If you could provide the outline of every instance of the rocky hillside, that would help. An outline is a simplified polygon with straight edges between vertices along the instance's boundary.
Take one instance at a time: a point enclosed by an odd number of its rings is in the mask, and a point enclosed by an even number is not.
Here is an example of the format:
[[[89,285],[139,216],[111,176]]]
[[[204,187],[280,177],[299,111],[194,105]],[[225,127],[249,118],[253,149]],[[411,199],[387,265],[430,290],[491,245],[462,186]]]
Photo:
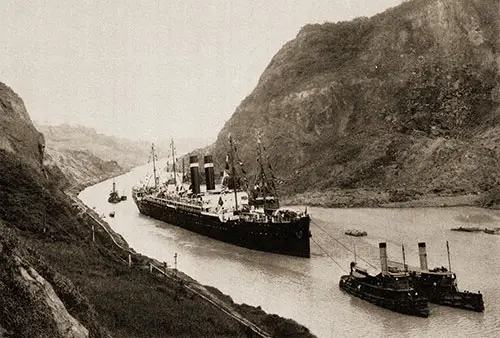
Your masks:
[[[146,142],[133,141],[97,133],[94,129],[81,126],[72,126],[64,124],[56,126],[49,126],[37,124],[37,128],[45,135],[47,147],[49,153],[60,154],[65,152],[69,155],[75,152],[88,152],[105,161],[114,161],[121,167],[125,169],[130,169],[147,162],[149,154],[150,144]]]
[[[252,93],[244,99],[219,134],[215,146],[216,159],[221,165],[228,147],[227,134],[232,133],[237,143],[240,156],[247,167],[256,167],[255,133],[261,131],[270,162],[282,182],[281,191],[289,195],[312,192],[330,192],[339,189],[366,189],[381,192],[412,194],[475,194],[487,191],[496,186],[500,178],[500,109],[500,0],[412,0],[370,18],[359,18],[352,21],[309,25],[302,28],[294,40],[287,42],[272,59]]]
[[[116,176],[125,172],[125,171],[115,160],[105,161],[86,150],[56,149],[47,148],[43,164],[47,167],[60,169],[62,173],[67,181],[66,186],[73,185],[87,185],[91,182],[97,182],[111,176]]]

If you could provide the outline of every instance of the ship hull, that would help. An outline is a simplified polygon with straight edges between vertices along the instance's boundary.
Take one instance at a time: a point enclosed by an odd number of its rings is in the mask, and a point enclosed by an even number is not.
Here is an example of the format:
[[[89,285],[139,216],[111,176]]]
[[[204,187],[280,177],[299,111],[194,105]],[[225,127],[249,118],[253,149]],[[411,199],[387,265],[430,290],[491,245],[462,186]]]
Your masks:
[[[186,210],[166,204],[162,204],[149,199],[140,199],[134,198],[135,203],[142,214],[214,239],[246,248],[262,251],[306,258],[310,257],[309,227],[310,223],[310,217],[306,216],[290,222],[277,223],[263,222],[252,222],[240,220],[233,220],[223,221],[216,215],[195,211]]]
[[[341,289],[354,296],[384,308],[400,313],[423,317],[428,317],[429,314],[427,298],[419,296],[411,296],[408,290],[393,290],[380,288],[364,283],[349,275],[346,275],[341,277],[339,284]]]
[[[466,292],[457,291],[454,287],[446,286],[444,287],[440,285],[449,277],[438,274],[427,274],[423,273],[414,277],[413,280],[417,291],[427,296],[430,302],[437,304],[442,305],[480,312],[484,312],[484,303],[482,294],[478,293]],[[452,284],[450,280],[448,284]]]

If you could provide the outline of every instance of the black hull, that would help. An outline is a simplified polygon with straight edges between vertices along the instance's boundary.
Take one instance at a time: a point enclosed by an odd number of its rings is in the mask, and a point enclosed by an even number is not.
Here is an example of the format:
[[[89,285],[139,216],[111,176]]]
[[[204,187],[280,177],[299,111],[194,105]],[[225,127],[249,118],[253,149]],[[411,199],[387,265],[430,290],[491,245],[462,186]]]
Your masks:
[[[116,193],[110,193],[110,195],[108,199],[108,202],[114,204],[121,202],[121,200],[120,196]]]
[[[400,313],[423,317],[428,317],[429,314],[427,298],[420,296],[411,296],[407,290],[403,291],[398,291],[390,289],[384,289],[374,286],[366,284],[349,275],[345,275],[340,278],[339,286],[341,289],[359,298],[367,301],[381,307]]]
[[[134,199],[139,210],[143,214],[162,221],[169,223],[211,238],[242,247],[256,250],[293,256],[309,258],[310,254],[309,230],[310,220],[309,215],[291,222],[275,223],[265,222],[251,222],[239,220],[223,222],[216,216],[196,211],[191,211],[160,204],[147,199]]]
[[[437,304],[479,312],[484,312],[484,303],[482,295],[481,293],[464,292],[458,291],[452,287],[441,287],[440,283],[448,277],[437,274],[439,275],[426,275],[424,274],[413,279],[417,291],[427,296],[430,302]]]

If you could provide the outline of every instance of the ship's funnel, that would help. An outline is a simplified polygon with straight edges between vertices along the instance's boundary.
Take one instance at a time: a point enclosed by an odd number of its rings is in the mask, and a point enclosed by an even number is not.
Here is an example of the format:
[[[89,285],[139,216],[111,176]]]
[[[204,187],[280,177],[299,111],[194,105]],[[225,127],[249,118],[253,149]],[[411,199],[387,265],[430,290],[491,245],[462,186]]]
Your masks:
[[[424,242],[419,242],[418,245],[419,250],[420,266],[421,270],[428,270],[427,259],[426,247],[426,243]]]
[[[387,253],[386,244],[385,242],[383,243],[379,243],[380,255],[381,264],[381,268],[382,274],[384,274],[388,273],[388,268]]]
[[[191,183],[191,187],[193,194],[199,194],[200,192],[200,185],[199,170],[198,157],[196,156],[190,156],[190,165]]]
[[[215,188],[215,182],[214,167],[212,155],[208,155],[204,156],[204,165],[205,173],[206,187],[207,191],[210,190],[214,190]]]

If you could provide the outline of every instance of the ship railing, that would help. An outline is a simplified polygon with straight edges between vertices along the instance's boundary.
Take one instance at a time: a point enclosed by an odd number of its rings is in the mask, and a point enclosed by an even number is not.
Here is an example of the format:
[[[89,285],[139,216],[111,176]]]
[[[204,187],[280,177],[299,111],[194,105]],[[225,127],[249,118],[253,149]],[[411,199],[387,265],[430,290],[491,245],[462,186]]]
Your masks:
[[[176,208],[180,208],[184,210],[195,211],[199,211],[203,210],[201,204],[197,203],[196,204],[177,201],[156,197],[150,197],[153,201],[162,205],[168,206],[172,206]]]

